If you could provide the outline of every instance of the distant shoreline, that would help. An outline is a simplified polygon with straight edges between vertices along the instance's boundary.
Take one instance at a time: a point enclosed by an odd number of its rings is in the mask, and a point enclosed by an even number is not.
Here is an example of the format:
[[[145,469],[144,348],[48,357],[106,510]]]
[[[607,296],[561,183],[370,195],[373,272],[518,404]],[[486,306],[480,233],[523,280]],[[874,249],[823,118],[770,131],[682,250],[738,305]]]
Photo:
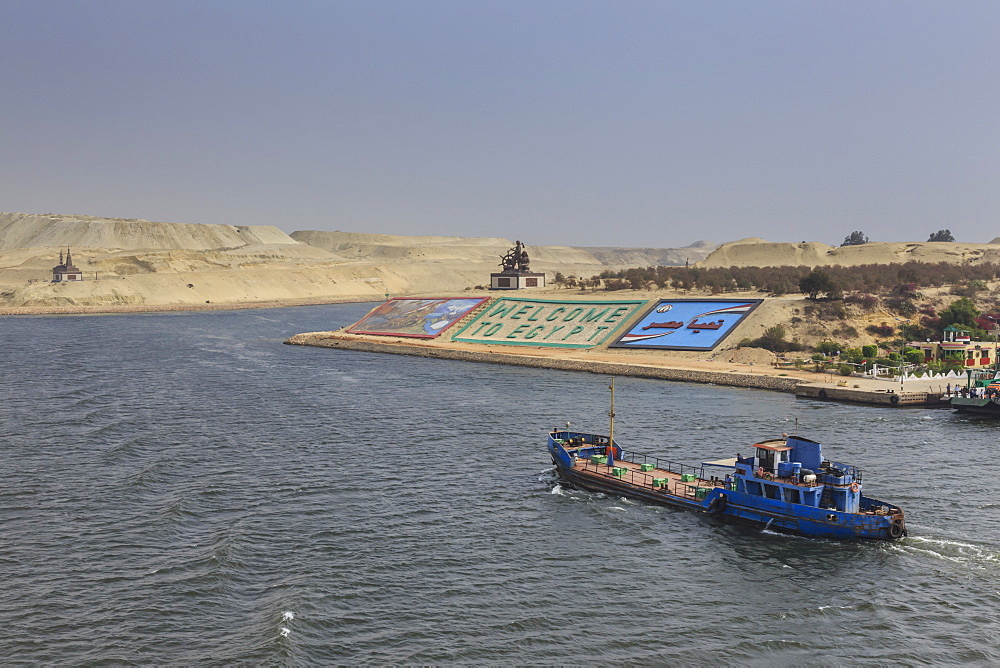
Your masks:
[[[306,298],[302,299],[252,302],[191,304],[169,304],[157,305],[141,304],[86,306],[28,306],[20,307],[0,306],[0,316],[76,315],[105,315],[127,313],[143,313],[232,310],[321,305],[345,303],[365,303],[383,300],[369,297],[356,297],[354,298]]]

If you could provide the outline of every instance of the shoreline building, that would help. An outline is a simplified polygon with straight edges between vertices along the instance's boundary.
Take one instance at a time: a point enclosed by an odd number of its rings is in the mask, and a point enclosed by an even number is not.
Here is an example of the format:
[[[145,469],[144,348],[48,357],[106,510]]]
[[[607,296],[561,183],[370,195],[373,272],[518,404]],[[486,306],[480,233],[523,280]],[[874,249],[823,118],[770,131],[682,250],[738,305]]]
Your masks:
[[[954,325],[950,325],[943,330],[943,336],[941,342],[929,341],[922,342],[918,341],[910,342],[909,346],[915,349],[919,349],[923,352],[925,363],[937,361],[950,361],[958,363],[967,368],[982,368],[991,366],[996,358],[997,342],[973,341],[968,330]]]
[[[62,251],[60,250],[59,264],[53,268],[52,273],[53,273],[52,282],[60,282],[83,281],[83,272],[75,266],[72,261],[70,249],[67,248],[65,260],[64,262]]]

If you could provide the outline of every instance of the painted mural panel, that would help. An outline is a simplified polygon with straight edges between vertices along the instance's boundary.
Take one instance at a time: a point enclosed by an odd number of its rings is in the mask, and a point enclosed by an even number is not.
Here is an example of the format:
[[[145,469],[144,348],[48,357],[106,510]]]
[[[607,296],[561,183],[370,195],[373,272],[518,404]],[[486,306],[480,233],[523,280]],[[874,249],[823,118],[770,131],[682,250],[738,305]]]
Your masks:
[[[347,330],[351,333],[424,338],[435,338],[455,324],[470,311],[488,299],[484,297],[469,298],[439,299],[397,298],[389,300],[376,308]]]
[[[610,347],[686,350],[712,350],[751,312],[760,304],[763,300],[661,300],[655,305],[627,332]]]
[[[641,308],[644,301],[567,301],[505,297],[497,299],[453,336],[453,340],[475,343],[581,348],[593,347],[605,341]]]

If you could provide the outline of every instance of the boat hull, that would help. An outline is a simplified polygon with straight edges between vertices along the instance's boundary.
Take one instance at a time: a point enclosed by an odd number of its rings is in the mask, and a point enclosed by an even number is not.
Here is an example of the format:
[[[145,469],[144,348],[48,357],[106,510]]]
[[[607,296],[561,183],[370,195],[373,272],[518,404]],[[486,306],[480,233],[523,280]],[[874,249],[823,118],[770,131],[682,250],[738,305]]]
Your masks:
[[[988,398],[966,397],[956,396],[951,398],[950,403],[952,408],[961,413],[968,413],[996,417],[1000,417],[1000,405]]]

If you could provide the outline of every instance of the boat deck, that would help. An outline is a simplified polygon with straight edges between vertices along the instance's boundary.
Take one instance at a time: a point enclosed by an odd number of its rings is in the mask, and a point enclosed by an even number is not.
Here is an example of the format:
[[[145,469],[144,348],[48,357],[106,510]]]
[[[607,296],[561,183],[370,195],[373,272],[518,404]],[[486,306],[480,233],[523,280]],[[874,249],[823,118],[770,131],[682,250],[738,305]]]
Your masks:
[[[574,464],[573,471],[581,475],[599,480],[610,478],[620,480],[631,485],[679,497],[700,500],[714,487],[725,487],[725,481],[718,479],[703,479],[692,473],[654,467],[647,471],[642,471],[642,464],[628,459],[614,461],[613,467],[609,467],[606,463],[596,463],[587,458],[578,458]],[[624,453],[625,457],[629,457],[632,453]]]

